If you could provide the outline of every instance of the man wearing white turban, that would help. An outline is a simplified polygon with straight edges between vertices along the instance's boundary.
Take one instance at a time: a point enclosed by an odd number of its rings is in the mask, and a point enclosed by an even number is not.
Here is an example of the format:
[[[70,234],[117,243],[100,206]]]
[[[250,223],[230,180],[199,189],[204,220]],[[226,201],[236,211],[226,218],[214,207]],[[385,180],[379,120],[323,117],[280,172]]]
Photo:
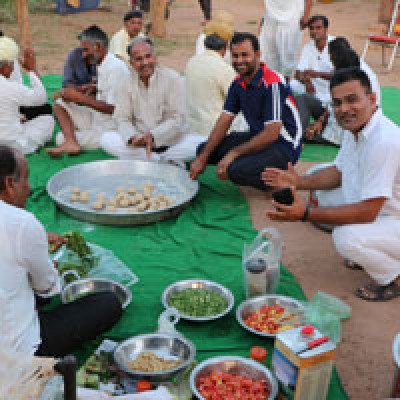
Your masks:
[[[36,67],[36,57],[32,50],[25,50],[22,66],[28,73],[31,85],[30,88],[19,82],[13,81],[10,77],[13,71],[14,63],[18,58],[19,49],[15,41],[7,37],[0,37],[0,144],[5,144],[17,149],[25,154],[32,153],[45,144],[51,137],[54,126],[54,118],[50,115],[41,115],[28,121],[24,121],[20,114],[20,107],[29,107],[40,106],[47,102],[47,97],[45,89],[39,78]]]
[[[297,56],[301,45],[302,35],[302,30],[307,26],[307,22],[311,11],[312,0],[264,0],[266,10],[263,23],[260,34],[260,42],[261,58],[267,65],[271,69],[287,77],[291,76],[296,68],[297,60]]]

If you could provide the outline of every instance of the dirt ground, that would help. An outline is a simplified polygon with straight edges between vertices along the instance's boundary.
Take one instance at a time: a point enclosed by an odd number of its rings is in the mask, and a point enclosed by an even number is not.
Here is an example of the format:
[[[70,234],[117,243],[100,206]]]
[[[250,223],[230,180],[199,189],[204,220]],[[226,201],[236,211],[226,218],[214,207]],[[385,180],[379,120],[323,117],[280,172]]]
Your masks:
[[[258,228],[276,225],[283,235],[286,244],[283,259],[284,264],[295,274],[309,298],[319,289],[344,299],[353,309],[352,317],[343,324],[343,340],[338,349],[337,365],[343,384],[351,399],[360,400],[376,400],[389,397],[394,369],[391,352],[393,337],[400,327],[397,317],[400,300],[375,304],[360,300],[353,295],[354,289],[368,280],[364,273],[346,270],[341,259],[335,252],[329,234],[318,231],[309,224],[298,223],[294,224],[285,223],[275,224],[265,218],[265,210],[271,205],[268,196],[254,189],[243,189],[250,205],[254,226]],[[67,51],[77,45],[76,36],[85,26],[96,23],[111,34],[120,28],[123,13],[127,10],[128,0],[113,0],[111,12],[93,11],[71,16],[60,16],[49,12],[32,16],[32,28],[35,48],[38,55],[39,65],[41,73],[61,73]],[[168,38],[156,41],[159,57],[164,64],[183,72],[187,58],[193,54],[195,40],[200,30],[201,13],[196,0],[174,0],[168,25]],[[312,12],[327,15],[331,23],[330,34],[348,37],[357,51],[362,50],[369,27],[376,25],[378,16],[378,0],[344,0],[326,4],[316,3]],[[236,16],[237,30],[257,32],[258,22],[263,14],[263,0],[213,0],[213,8],[230,10]],[[390,74],[380,65],[381,55],[379,49],[371,49],[366,60],[378,74],[381,85],[400,87],[400,61],[398,57]],[[2,24],[1,29],[13,36],[17,35],[16,25],[12,24]],[[297,169],[304,171],[312,164],[302,162]]]

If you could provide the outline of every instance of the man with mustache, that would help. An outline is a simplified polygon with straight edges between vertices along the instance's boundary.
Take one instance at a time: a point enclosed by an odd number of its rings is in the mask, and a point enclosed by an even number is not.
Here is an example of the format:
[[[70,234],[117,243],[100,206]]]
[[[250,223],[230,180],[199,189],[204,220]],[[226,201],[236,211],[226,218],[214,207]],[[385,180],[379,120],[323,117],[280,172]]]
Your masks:
[[[338,124],[346,130],[341,147],[334,164],[307,176],[299,176],[290,164],[287,171],[269,168],[261,175],[267,185],[275,187],[291,187],[294,199],[292,206],[272,202],[276,210],[266,212],[271,219],[281,221],[308,221],[318,224],[329,224],[334,227],[332,237],[337,250],[347,261],[346,266],[352,269],[364,269],[374,282],[357,289],[355,294],[362,299],[376,301],[390,300],[400,295],[400,143],[400,129],[383,114],[376,104],[376,93],[372,92],[371,84],[366,73],[359,68],[348,68],[337,71],[330,81],[330,88],[334,112]],[[297,194],[296,190],[317,190],[317,206],[306,205]]]
[[[80,154],[81,148],[88,149],[98,148],[101,134],[110,129],[115,129],[116,125],[112,117],[117,96],[118,82],[129,74],[128,68],[123,61],[117,58],[108,51],[108,38],[105,32],[98,27],[94,25],[81,32],[80,43],[82,51],[82,56],[97,65],[97,74],[96,97],[85,93],[76,87],[66,87],[61,90],[61,96],[54,106],[54,112],[63,133],[58,134],[56,140],[58,147],[47,150],[50,155],[56,157],[64,153],[71,154]]]
[[[232,63],[239,75],[230,86],[223,110],[213,129],[207,142],[199,146],[196,159],[192,162],[190,172],[192,179],[196,179],[204,170],[207,164],[216,164],[218,177],[224,180],[228,179],[237,184],[265,190],[266,186],[261,179],[261,172],[267,167],[274,167],[286,169],[288,162],[296,163],[300,155],[302,131],[299,117],[296,106],[289,87],[285,83],[282,77],[260,62],[260,55],[258,39],[252,34],[248,33],[237,33],[232,37],[231,45]],[[249,131],[227,133],[235,117],[241,111],[249,127]]]
[[[118,125],[118,130],[105,133],[101,139],[101,146],[103,150],[117,157],[125,159],[150,159],[155,161],[161,159],[182,162],[191,160],[195,157],[196,147],[204,140],[204,136],[186,134],[183,79],[174,70],[158,65],[152,41],[150,39],[137,37],[129,45],[128,50],[133,70],[131,75],[121,80],[119,88],[114,116]]]

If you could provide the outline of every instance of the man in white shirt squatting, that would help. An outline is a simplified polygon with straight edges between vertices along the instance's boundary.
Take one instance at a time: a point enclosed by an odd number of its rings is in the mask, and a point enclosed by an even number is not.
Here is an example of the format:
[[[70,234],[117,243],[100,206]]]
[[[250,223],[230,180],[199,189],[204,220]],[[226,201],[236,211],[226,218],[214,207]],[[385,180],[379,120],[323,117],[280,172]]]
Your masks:
[[[118,124],[118,131],[105,133],[101,139],[101,147],[110,154],[123,159],[149,159],[156,160],[160,159],[179,161],[179,162],[191,160],[195,157],[196,147],[204,140],[203,136],[186,134],[184,112],[185,114],[183,80],[174,70],[157,65],[157,61],[151,40],[146,38],[135,38],[129,46],[131,64],[134,70],[127,78],[120,78],[120,83],[114,117]]]
[[[61,90],[61,98],[57,99],[54,109],[55,114],[61,128],[62,132],[57,135],[56,142],[58,147],[47,150],[51,156],[59,156],[64,153],[71,154],[78,154],[82,149],[93,149],[98,148],[101,135],[106,131],[117,128],[112,116],[118,94],[118,84],[124,77],[130,75],[127,65],[108,51],[108,37],[100,28],[94,25],[84,30],[80,36],[80,41],[83,57],[92,59],[97,65],[97,92],[96,97],[86,94],[74,87],[66,87]]]
[[[60,305],[49,311],[40,310],[35,303],[35,295],[41,297],[50,297],[60,292],[60,280],[57,270],[49,257],[48,240],[59,246],[66,240],[55,234],[47,236],[43,226],[32,213],[23,209],[30,192],[30,185],[28,181],[28,164],[21,152],[0,144],[0,291],[3,295],[3,311],[0,316],[0,325],[7,334],[7,341],[15,351],[42,356],[63,356],[75,350],[85,342],[93,339],[113,326],[119,319],[122,313],[122,306],[113,292],[95,294],[81,298],[74,302]]]
[[[51,137],[54,126],[54,118],[50,115],[43,115],[33,118],[29,121],[25,121],[20,114],[20,107],[27,107],[40,106],[47,102],[47,97],[45,89],[38,75],[35,55],[33,51],[28,49],[24,53],[23,67],[28,73],[31,85],[31,88],[10,79],[19,51],[17,44],[11,38],[5,37],[0,37],[0,144],[5,144],[19,150],[25,154],[32,153],[45,144]]]
[[[331,80],[330,86],[334,112],[338,124],[347,130],[341,148],[333,165],[307,176],[299,176],[290,164],[287,171],[267,168],[261,176],[267,185],[278,187],[291,187],[294,197],[294,203],[288,206],[273,202],[276,211],[268,211],[267,215],[272,219],[282,221],[307,221],[334,225],[333,240],[337,251],[346,259],[352,261],[351,267],[363,268],[375,282],[357,289],[355,294],[362,299],[380,301],[389,300],[400,295],[400,129],[382,114],[376,103],[376,94],[372,92],[371,85],[366,73],[358,68],[350,68],[337,71]],[[314,208],[303,203],[295,190],[320,190],[318,197],[318,206]]]
[[[130,62],[130,58],[127,50],[128,46],[132,40],[136,37],[146,37],[142,32],[143,26],[143,15],[141,11],[137,10],[133,10],[125,14],[123,19],[124,23],[124,28],[114,34],[110,41],[110,45],[109,48],[110,52],[127,63],[128,65]]]
[[[261,58],[267,65],[271,69],[283,75],[288,78],[292,76],[296,66],[298,53],[301,47],[302,31],[307,25],[310,14],[312,4],[312,0],[264,0],[265,6],[265,14],[263,23],[260,34],[260,39]]]

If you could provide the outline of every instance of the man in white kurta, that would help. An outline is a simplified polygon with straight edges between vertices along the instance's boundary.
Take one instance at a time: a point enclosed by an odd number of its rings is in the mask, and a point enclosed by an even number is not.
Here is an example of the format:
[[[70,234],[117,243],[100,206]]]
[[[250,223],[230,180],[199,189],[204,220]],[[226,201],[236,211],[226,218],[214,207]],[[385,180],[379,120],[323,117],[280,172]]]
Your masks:
[[[302,35],[302,30],[307,26],[307,22],[310,15],[312,0],[264,0],[265,6],[265,13],[263,25],[261,26],[260,39],[261,60],[265,62],[269,68],[287,77],[291,77],[296,67],[298,54],[301,45]]]
[[[50,155],[58,156],[64,153],[71,154],[77,154],[83,149],[98,149],[101,135],[105,132],[116,128],[116,124],[112,116],[118,95],[118,86],[121,80],[129,75],[129,70],[125,63],[109,52],[107,35],[98,27],[92,26],[81,33],[81,45],[82,51],[89,54],[97,64],[97,92],[95,97],[83,93],[76,88],[72,87],[63,88],[61,92],[62,99],[57,99],[54,110],[62,131],[56,138],[57,147],[47,150]]]
[[[267,214],[274,220],[293,221],[301,220],[334,225],[333,240],[337,250],[343,257],[363,269],[375,282],[358,289],[355,294],[363,299],[376,301],[389,300],[400,295],[400,133],[400,129],[383,115],[376,105],[376,95],[372,91],[368,76],[359,68],[338,70],[331,80],[332,101],[338,123],[347,131],[340,150],[334,164],[307,176],[298,176],[291,165],[287,171],[269,169],[262,174],[265,183],[275,186],[291,186],[294,194],[294,202],[290,207],[274,203],[276,211],[271,211]],[[297,195],[295,188],[306,190],[319,190],[317,207],[306,206]]]
[[[141,11],[134,10],[136,11],[130,11],[126,13],[123,19],[124,23],[124,27],[119,31],[113,35],[110,41],[109,50],[112,54],[126,62],[129,66],[130,58],[127,49],[130,42],[136,37],[145,37],[142,32],[143,26],[143,15]]]
[[[120,158],[149,159],[157,160],[161,158],[165,160],[184,161],[194,159],[197,145],[204,141],[204,137],[199,135],[188,135],[185,123],[184,91],[182,79],[174,70],[164,67],[158,66],[151,41],[141,38],[135,38],[131,44],[131,64],[134,70],[130,76],[121,80],[114,115],[118,125],[118,130],[104,134],[101,140],[101,147],[107,152]]]
[[[229,88],[236,75],[234,69],[223,60],[227,45],[227,41],[215,34],[206,37],[206,49],[205,53],[194,56],[189,60],[186,66],[185,72],[187,115],[187,119],[191,132],[195,132],[207,138],[215,123],[219,117]]]
[[[36,70],[36,60],[33,51],[25,51],[25,58],[23,63],[28,73],[31,85],[30,88],[17,81],[10,79],[18,54],[18,47],[14,41],[7,37],[0,37],[0,144],[6,144],[20,151],[25,154],[32,153],[45,144],[51,138],[54,126],[54,118],[50,115],[43,115],[24,122],[20,114],[20,107],[27,107],[40,106],[47,102],[47,97],[45,89],[40,79]]]

